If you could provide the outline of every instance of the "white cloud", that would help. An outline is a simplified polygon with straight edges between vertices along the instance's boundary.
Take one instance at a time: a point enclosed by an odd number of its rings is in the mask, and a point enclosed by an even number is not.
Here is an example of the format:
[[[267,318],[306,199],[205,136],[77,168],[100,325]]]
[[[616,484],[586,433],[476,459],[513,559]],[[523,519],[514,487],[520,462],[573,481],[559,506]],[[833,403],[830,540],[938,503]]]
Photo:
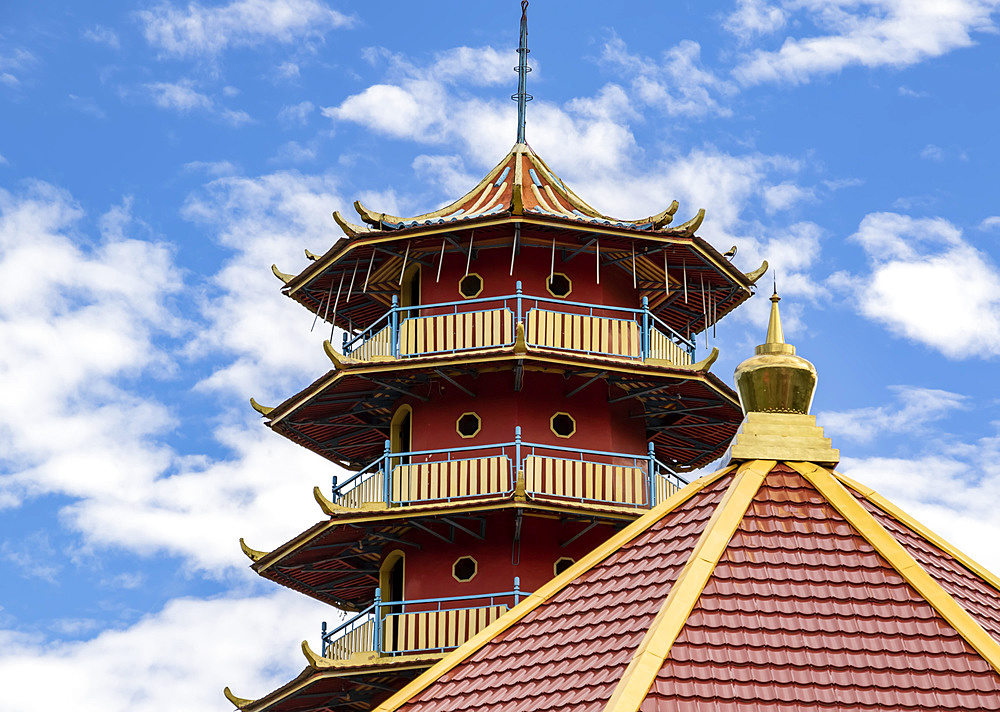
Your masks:
[[[52,699],[38,693],[58,680],[58,692],[80,709],[152,712],[165,709],[208,710],[232,709],[221,690],[227,685],[243,697],[259,697],[291,679],[306,665],[297,645],[306,638],[318,649],[319,625],[324,618],[332,622],[342,615],[297,593],[281,590],[260,598],[229,596],[212,600],[178,599],[169,602],[163,609],[122,630],[106,630],[90,640],[52,642],[10,631],[0,631],[0,686],[4,691],[4,712],[45,712],[52,708]],[[86,630],[86,621],[65,621],[64,627]]]
[[[254,120],[244,111],[233,110],[219,106],[213,98],[196,90],[192,82],[185,80],[173,83],[163,82],[146,83],[144,88],[156,106],[183,114],[187,114],[193,111],[203,111],[218,117],[227,123],[237,126],[250,123]]]
[[[861,314],[887,326],[893,333],[927,345],[952,358],[990,357],[1000,354],[1000,277],[996,266],[989,257],[965,241],[959,229],[941,218],[919,219],[893,213],[874,213],[866,216],[850,239],[859,243],[869,258],[871,272],[860,276],[836,275],[835,285],[854,295]]]
[[[911,89],[905,86],[901,86],[898,90],[899,95],[911,98],[926,98],[930,96],[929,92]]]
[[[12,88],[19,86],[21,82],[13,72],[25,70],[37,63],[37,60],[31,52],[19,48],[15,48],[8,54],[0,54],[0,83],[4,84]]]
[[[116,32],[109,28],[101,25],[97,25],[83,31],[82,36],[86,39],[99,44],[103,44],[115,49],[120,48],[120,41]]]
[[[813,191],[788,181],[776,185],[767,187],[763,192],[763,196],[766,208],[769,213],[777,212],[789,209],[797,203],[812,199],[814,195]]]
[[[835,439],[843,438],[862,443],[867,443],[887,433],[908,433],[914,436],[930,423],[938,421],[958,409],[966,409],[968,398],[962,395],[942,390],[910,386],[894,386],[889,388],[895,395],[896,404],[835,412],[830,411],[817,414],[825,428]]]
[[[925,0],[905,2],[898,0],[806,0],[786,5],[786,9],[801,11],[803,24],[813,24],[824,34],[802,38],[788,37],[777,51],[757,50],[734,69],[734,75],[744,86],[773,81],[805,83],[814,75],[837,72],[846,67],[858,65],[871,68],[881,66],[904,67],[973,44],[972,33],[994,30],[991,16],[997,4],[989,0]]]
[[[281,109],[278,115],[279,120],[288,123],[303,125],[307,123],[310,116],[316,107],[311,101],[304,101],[297,104],[286,106]]]
[[[731,110],[720,103],[720,98],[730,95],[735,89],[730,83],[720,79],[701,65],[699,44],[689,40],[684,40],[665,51],[661,62],[629,53],[625,44],[619,37],[613,36],[603,47],[602,60],[615,68],[628,79],[634,97],[646,105],[656,108],[672,116],[702,116],[712,114],[726,116],[731,115]]]
[[[1000,216],[991,216],[982,220],[979,225],[979,228],[983,230],[996,230],[1000,229]]]
[[[738,0],[737,9],[725,18],[723,25],[725,29],[732,33],[745,42],[750,40],[757,36],[771,34],[784,27],[787,15],[786,11],[779,7],[768,4],[762,0]]]
[[[301,236],[330,239],[319,223],[334,202],[329,194],[315,195],[279,178],[262,179],[234,197],[224,218],[233,230],[223,237],[238,256],[224,266],[203,306],[208,322],[197,329],[173,315],[169,301],[182,285],[168,247],[132,236],[145,230],[132,216],[129,200],[99,217],[100,239],[82,236],[83,213],[69,195],[46,184],[32,183],[21,195],[0,191],[0,319],[0,386],[7,406],[0,415],[0,450],[5,474],[0,477],[0,506],[16,507],[26,498],[57,492],[73,500],[60,510],[61,522],[81,533],[86,544],[121,547],[142,554],[166,553],[186,558],[194,570],[225,576],[244,563],[235,541],[244,534],[257,549],[272,548],[321,517],[309,493],[313,485],[327,486],[337,468],[279,436],[266,433],[245,400],[251,394],[266,402],[293,392],[329,367],[316,336],[308,338],[308,315],[280,293],[267,265],[299,251]],[[226,452],[225,460],[183,456],[164,443],[177,420],[154,396],[168,377],[175,390],[181,349],[192,359],[222,354],[229,359],[206,383],[224,390],[227,404],[209,427]],[[270,203],[263,193],[283,187],[288,189]],[[38,560],[39,574],[58,576]],[[2,552],[3,556],[19,555],[17,548]],[[270,209],[283,211],[264,220]],[[193,330],[196,342],[185,345]]]
[[[5,165],[9,163],[9,161],[2,155],[0,155],[0,165]]]
[[[269,270],[272,262],[287,273],[297,273],[307,265],[303,248],[322,254],[337,238],[338,230],[329,216],[333,209],[349,204],[337,194],[332,177],[306,176],[293,171],[282,171],[254,178],[232,176],[218,178],[188,198],[182,211],[185,218],[214,232],[217,240],[234,254],[212,278],[212,297],[200,305],[208,325],[189,347],[193,355],[222,354],[235,359],[199,384],[201,388],[223,392],[243,399],[253,395],[259,400],[287,396],[330,367],[320,345],[329,332],[308,333],[314,316],[280,293],[281,284]]]
[[[929,144],[921,150],[920,157],[927,160],[931,160],[939,162],[944,160],[945,156],[945,151],[940,147],[933,144]]]
[[[162,3],[151,9],[138,12],[146,40],[166,54],[183,57],[215,56],[232,47],[252,47],[271,42],[287,44],[313,38],[321,38],[328,30],[351,26],[351,18],[330,8],[320,0],[234,0],[228,4],[220,6],[206,6],[197,2],[189,2],[186,7],[179,8],[169,3]]]
[[[964,151],[958,150],[951,151],[933,144],[929,144],[919,153],[922,159],[938,162],[942,162],[952,157],[954,157],[964,161],[967,160],[967,155]]]
[[[304,146],[295,141],[289,141],[279,147],[275,157],[270,161],[280,163],[306,163],[315,160],[317,153],[316,148],[312,146]]]
[[[68,96],[70,106],[82,113],[101,119],[106,118],[106,114],[99,106],[94,98],[90,97],[81,97],[70,93]]]
[[[986,438],[974,445],[973,449],[981,454],[970,458],[955,456],[946,451],[917,457],[912,459],[877,457],[865,459],[844,458],[837,470],[878,491],[911,515],[992,571],[1000,571],[1000,549],[995,545],[1000,539],[1000,520],[995,516],[1000,504],[1000,473],[996,466],[999,438]]]

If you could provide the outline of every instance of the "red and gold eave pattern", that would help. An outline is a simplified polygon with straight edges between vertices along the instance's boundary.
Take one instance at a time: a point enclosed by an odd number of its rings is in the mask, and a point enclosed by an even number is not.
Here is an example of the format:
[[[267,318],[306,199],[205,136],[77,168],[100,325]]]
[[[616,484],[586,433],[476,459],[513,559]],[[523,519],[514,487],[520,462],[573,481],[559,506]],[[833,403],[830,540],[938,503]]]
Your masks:
[[[501,248],[509,254],[514,221],[520,226],[520,246],[548,247],[552,243],[570,252],[592,252],[595,235],[607,267],[621,270],[621,278],[631,278],[634,269],[640,295],[648,297],[652,312],[679,333],[698,334],[709,325],[700,308],[700,296],[689,305],[681,278],[686,273],[690,291],[704,287],[718,296],[713,321],[719,320],[751,296],[754,282],[763,274],[767,263],[750,273],[743,273],[709,243],[695,235],[704,218],[704,210],[678,226],[671,223],[678,208],[676,200],[660,213],[636,220],[624,220],[601,214],[576,195],[526,144],[518,144],[469,193],[440,210],[409,218],[374,211],[356,201],[355,208],[367,225],[350,224],[338,211],[333,216],[346,235],[321,256],[308,253],[314,261],[297,275],[282,275],[286,294],[326,320],[330,312],[329,297],[333,290],[347,293],[331,316],[342,329],[364,329],[382,317],[398,288],[401,269],[408,259],[437,263],[443,243],[448,252],[465,253],[474,237],[476,249]],[[671,290],[678,292],[670,299],[662,290],[664,259],[671,265]]]
[[[1000,710],[1000,675],[807,480],[780,462],[768,472],[638,708],[642,710],[796,711],[801,710]],[[603,710],[734,476],[729,472],[668,512],[654,511],[638,535],[563,586],[557,593],[393,709],[415,712],[562,710]],[[855,494],[872,515],[994,639],[1000,639],[1000,592],[980,576],[898,519]]]

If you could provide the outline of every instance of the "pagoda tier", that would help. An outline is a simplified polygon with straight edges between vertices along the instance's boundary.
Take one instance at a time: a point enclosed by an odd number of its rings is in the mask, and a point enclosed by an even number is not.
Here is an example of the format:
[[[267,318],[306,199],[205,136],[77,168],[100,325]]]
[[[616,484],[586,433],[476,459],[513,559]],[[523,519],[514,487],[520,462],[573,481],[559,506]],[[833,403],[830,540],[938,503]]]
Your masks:
[[[417,411],[432,412],[443,404],[447,408],[434,416],[444,424],[415,437],[414,450],[428,450],[446,433],[463,448],[482,444],[485,452],[514,440],[518,425],[524,442],[572,446],[578,453],[582,442],[605,443],[599,449],[618,452],[630,450],[633,457],[646,458],[651,444],[655,456],[671,470],[681,472],[705,465],[721,456],[738,427],[742,414],[736,394],[702,364],[680,367],[658,358],[632,361],[526,347],[522,353],[514,346],[393,361],[347,361],[273,409],[259,407],[269,427],[293,441],[349,469],[366,468],[382,457],[391,434],[390,418],[403,403]],[[552,401],[552,412],[567,412],[578,422],[583,437],[571,441],[554,439],[546,419],[553,414],[518,406],[523,388]],[[454,419],[465,411],[481,412],[486,432],[467,438],[456,438]],[[625,427],[639,436],[615,441],[602,436]]]
[[[512,589],[515,577],[527,592],[553,577],[557,561],[577,559],[641,513],[637,508],[596,504],[573,505],[555,498],[529,502],[522,492],[504,504],[472,499],[388,509],[343,509],[270,552],[255,551],[243,544],[244,551],[253,563],[252,568],[263,577],[341,609],[357,613],[373,602],[373,591],[380,586],[380,568],[388,553],[396,549],[405,552],[407,566],[422,575],[407,580],[406,600],[431,598],[437,595],[441,580],[451,578],[453,561],[466,553],[490,565],[461,587],[461,593],[481,596]],[[555,552],[548,560],[516,556],[523,545]],[[662,484],[659,498],[663,501],[685,483],[677,479]]]
[[[589,277],[588,289],[605,280],[630,283],[635,289],[635,305],[645,298],[653,315],[679,334],[694,335],[724,316],[752,295],[753,283],[766,271],[766,264],[746,275],[696,233],[705,211],[681,225],[670,227],[677,202],[659,214],[631,222],[602,215],[578,198],[527,145],[519,144],[467,195],[443,209],[409,219],[372,211],[359,203],[354,205],[367,225],[352,225],[335,211],[335,219],[347,234],[321,256],[306,252],[314,262],[296,276],[273,269],[286,285],[283,292],[316,314],[353,334],[366,329],[385,315],[408,267],[418,265],[441,276],[481,259],[510,265],[503,274],[521,273],[520,264],[524,259],[562,271],[571,266]]]
[[[254,700],[237,697],[226,687],[226,696],[233,704],[244,712],[297,712],[339,710],[368,710],[413,679],[442,657],[441,653],[403,659],[387,657],[377,662],[366,660],[334,666],[317,661],[317,666],[310,664],[297,677],[261,698]]]

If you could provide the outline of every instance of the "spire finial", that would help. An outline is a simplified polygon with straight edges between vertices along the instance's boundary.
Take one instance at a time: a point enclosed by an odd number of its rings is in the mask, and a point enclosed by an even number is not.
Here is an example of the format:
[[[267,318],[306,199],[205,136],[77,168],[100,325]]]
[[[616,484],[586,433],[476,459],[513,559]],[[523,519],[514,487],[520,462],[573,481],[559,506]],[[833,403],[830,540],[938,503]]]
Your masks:
[[[534,98],[526,92],[526,74],[532,70],[527,64],[527,56],[530,51],[527,46],[527,18],[526,13],[529,4],[528,0],[521,0],[522,14],[520,24],[520,31],[518,52],[519,56],[519,63],[516,70],[519,76],[517,93],[510,97],[518,102],[517,144],[525,144],[526,103]]]
[[[765,343],[755,347],[755,355],[740,364],[736,369],[735,378],[744,412],[798,413],[808,414],[817,380],[815,367],[808,361],[797,355],[794,345],[785,343],[778,304],[781,299],[776,290],[770,298],[771,310]]]

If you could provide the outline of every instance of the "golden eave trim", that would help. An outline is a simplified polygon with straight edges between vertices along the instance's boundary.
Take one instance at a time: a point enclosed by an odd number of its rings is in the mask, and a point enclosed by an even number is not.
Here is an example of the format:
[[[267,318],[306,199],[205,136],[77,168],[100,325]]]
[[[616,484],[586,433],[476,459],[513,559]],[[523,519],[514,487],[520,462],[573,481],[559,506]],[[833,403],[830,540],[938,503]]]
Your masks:
[[[715,509],[689,557],[604,708],[605,712],[637,712],[714,571],[765,478],[776,462],[756,460],[741,465],[722,499]]]
[[[834,470],[833,475],[844,484],[854,490],[865,499],[884,512],[932,543],[959,563],[973,574],[983,579],[1000,593],[1000,578],[922,523],[911,516],[875,490],[860,483]]]
[[[751,284],[746,275],[725,258],[702,238],[694,234],[688,235],[642,231],[628,227],[582,222],[575,218],[529,214],[511,215],[490,219],[470,218],[467,223],[462,221],[424,226],[420,226],[419,235],[414,234],[415,227],[396,231],[373,231],[345,241],[340,249],[310,264],[299,274],[291,277],[283,291],[288,296],[295,294],[311,280],[335,263],[348,255],[350,251],[383,243],[429,237],[464,229],[480,229],[509,224],[531,225],[564,229],[568,231],[631,238],[667,244],[687,244],[706,261],[717,266],[742,288],[749,293]],[[678,230],[681,226],[668,229],[673,231]]]
[[[679,491],[594,549],[574,564],[542,586],[534,593],[403,688],[371,712],[391,712],[397,709],[469,657],[501,633],[509,628],[558,593],[574,580],[601,562],[658,521],[707,487],[731,472],[736,466],[725,468],[697,480]]]
[[[442,507],[440,503],[418,504],[405,507],[364,510],[338,507],[329,521],[322,521],[266,554],[252,567],[259,574],[280,563],[282,559],[301,550],[317,538],[344,524],[383,524],[396,519],[409,519],[420,513],[431,517],[438,512],[448,515],[487,512],[499,512],[512,509],[524,510],[525,516],[538,516],[576,514],[582,511],[605,517],[610,520],[636,520],[652,511],[633,507],[621,507],[585,503],[557,504],[539,500],[517,501],[509,499],[480,500],[461,506]],[[318,489],[314,487],[314,498]],[[324,500],[329,501],[319,493]]]
[[[879,523],[830,471],[812,463],[787,462],[787,465],[803,476],[915,590],[963,639],[1000,674],[1000,643],[995,639],[910,555],[902,544]]]
[[[738,407],[739,400],[721,389],[709,379],[715,375],[706,370],[693,370],[694,367],[709,366],[714,361],[715,351],[700,362],[687,367],[630,361],[608,359],[603,361],[597,357],[575,359],[568,355],[555,356],[553,352],[530,351],[527,355],[516,353],[508,347],[503,351],[478,351],[452,358],[435,356],[419,357],[385,361],[367,362],[357,361],[344,368],[332,371],[327,377],[316,382],[284,403],[271,409],[268,414],[271,419],[266,423],[271,427],[277,425],[298,408],[330,386],[337,380],[348,376],[411,370],[421,367],[439,367],[471,364],[479,366],[496,363],[533,361],[563,367],[590,367],[598,370],[632,374],[639,378],[648,377],[657,379],[672,378],[683,380],[698,380]]]
[[[315,668],[306,667],[300,675],[262,697],[248,703],[242,712],[263,712],[273,705],[283,701],[316,683],[326,679],[391,673],[417,669],[425,669],[434,663],[431,655],[425,660],[409,660],[405,662],[397,662],[400,658],[381,658],[369,665],[362,666],[357,664],[353,666]]]

